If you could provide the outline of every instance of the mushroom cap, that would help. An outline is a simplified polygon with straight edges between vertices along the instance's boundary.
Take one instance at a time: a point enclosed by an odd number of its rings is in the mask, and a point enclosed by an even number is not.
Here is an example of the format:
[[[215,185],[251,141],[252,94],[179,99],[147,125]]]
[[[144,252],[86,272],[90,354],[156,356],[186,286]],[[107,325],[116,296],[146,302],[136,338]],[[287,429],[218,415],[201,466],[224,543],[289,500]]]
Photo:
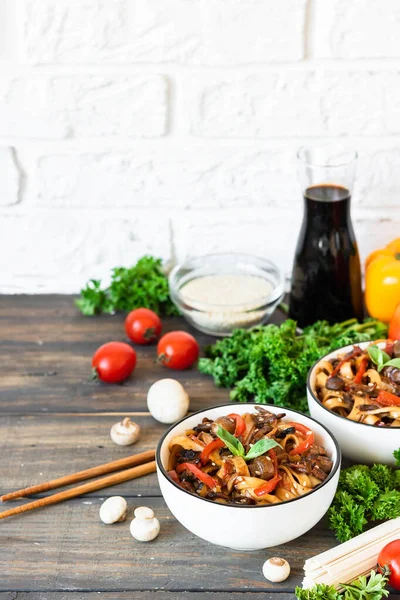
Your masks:
[[[147,404],[150,412],[155,419],[163,423],[172,423],[183,417],[188,411],[190,399],[183,386],[178,381],[171,378],[166,378],[155,382],[148,390],[147,399]]]
[[[99,515],[102,522],[106,524],[111,524],[116,522],[122,519],[123,520],[126,515],[127,509],[127,502],[123,497],[119,496],[114,496],[109,498],[104,502],[102,504],[99,511]]]
[[[264,577],[268,580],[272,582],[280,582],[284,581],[289,577],[290,571],[290,565],[286,560],[279,557],[272,557],[265,562],[262,569]]]
[[[140,520],[150,520],[154,518],[154,513],[152,509],[148,507],[139,507],[135,509],[134,514],[135,518],[137,518]]]
[[[111,428],[110,432],[110,436],[113,441],[119,445],[131,445],[139,439],[140,435],[140,426],[136,423],[132,421],[128,416],[121,421],[114,424]]]

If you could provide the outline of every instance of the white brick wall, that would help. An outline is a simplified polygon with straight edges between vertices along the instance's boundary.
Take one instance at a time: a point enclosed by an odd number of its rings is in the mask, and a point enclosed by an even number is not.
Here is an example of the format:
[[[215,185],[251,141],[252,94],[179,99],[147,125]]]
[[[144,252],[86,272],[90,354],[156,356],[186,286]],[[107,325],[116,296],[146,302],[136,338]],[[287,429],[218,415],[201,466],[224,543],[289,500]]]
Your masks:
[[[296,177],[295,151],[301,144],[342,140],[359,151],[358,172],[353,201],[353,219],[362,255],[400,234],[400,0],[227,0],[216,2],[193,0],[0,0],[0,292],[75,292],[90,277],[107,277],[111,266],[130,264],[147,251],[172,262],[200,253],[237,250],[269,256],[289,273],[301,215],[301,196]]]

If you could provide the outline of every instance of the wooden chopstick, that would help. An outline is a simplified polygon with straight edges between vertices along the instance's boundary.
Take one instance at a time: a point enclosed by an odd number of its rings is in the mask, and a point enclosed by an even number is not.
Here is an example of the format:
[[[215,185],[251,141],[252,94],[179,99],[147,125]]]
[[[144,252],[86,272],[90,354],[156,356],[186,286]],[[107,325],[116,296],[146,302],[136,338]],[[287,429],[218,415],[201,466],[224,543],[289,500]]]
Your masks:
[[[156,471],[156,462],[152,461],[105,477],[62,492],[57,493],[9,510],[4,511],[0,513],[0,519],[2,519],[39,508],[55,504],[65,500],[77,497],[90,492],[98,490],[137,478]]]
[[[15,491],[4,495],[0,497],[2,502],[17,498],[24,497],[58,488],[67,485],[79,482],[84,480],[114,472],[128,467],[132,467],[154,460],[155,456],[155,450],[151,450],[107,463],[72,474],[68,475],[46,482]]]

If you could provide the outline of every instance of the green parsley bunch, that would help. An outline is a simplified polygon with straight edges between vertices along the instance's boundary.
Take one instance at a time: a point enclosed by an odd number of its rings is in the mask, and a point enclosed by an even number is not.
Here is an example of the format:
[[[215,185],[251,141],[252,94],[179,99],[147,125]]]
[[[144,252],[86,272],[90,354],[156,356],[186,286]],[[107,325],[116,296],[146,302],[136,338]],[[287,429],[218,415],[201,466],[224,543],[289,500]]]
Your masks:
[[[160,316],[171,316],[180,314],[169,297],[168,280],[162,269],[162,260],[151,256],[144,256],[131,268],[119,267],[113,268],[110,285],[106,288],[101,288],[101,281],[92,279],[80,293],[80,298],[76,300],[76,304],[83,314],[89,316],[102,313],[114,314],[116,312],[128,312],[136,308],[147,308],[152,310]]]

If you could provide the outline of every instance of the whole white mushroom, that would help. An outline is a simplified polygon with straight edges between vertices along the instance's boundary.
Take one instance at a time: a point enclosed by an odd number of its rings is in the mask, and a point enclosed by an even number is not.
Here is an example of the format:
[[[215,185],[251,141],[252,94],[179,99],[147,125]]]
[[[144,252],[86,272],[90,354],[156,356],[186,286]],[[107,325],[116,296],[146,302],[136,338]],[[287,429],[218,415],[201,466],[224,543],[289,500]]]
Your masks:
[[[118,522],[124,521],[126,519],[127,509],[127,502],[123,497],[119,496],[115,496],[109,498],[101,505],[99,513],[100,518],[103,523],[108,524],[112,524]]]
[[[279,557],[271,557],[264,563],[262,568],[264,577],[268,580],[272,582],[280,582],[285,581],[289,577],[290,573],[290,566],[288,562],[284,559]]]
[[[110,436],[113,442],[119,445],[131,445],[135,443],[139,439],[140,435],[140,426],[132,421],[128,416],[121,421],[113,425],[110,431]]]
[[[160,529],[160,524],[153,511],[147,507],[139,507],[134,512],[135,517],[130,524],[130,531],[132,536],[139,541],[146,542],[153,540],[158,536]]]
[[[170,378],[166,378],[158,381],[153,384],[148,391],[147,398],[147,402],[148,408],[152,416],[159,422],[169,424],[173,423],[185,416],[189,408],[190,399],[183,386],[176,380]]]

